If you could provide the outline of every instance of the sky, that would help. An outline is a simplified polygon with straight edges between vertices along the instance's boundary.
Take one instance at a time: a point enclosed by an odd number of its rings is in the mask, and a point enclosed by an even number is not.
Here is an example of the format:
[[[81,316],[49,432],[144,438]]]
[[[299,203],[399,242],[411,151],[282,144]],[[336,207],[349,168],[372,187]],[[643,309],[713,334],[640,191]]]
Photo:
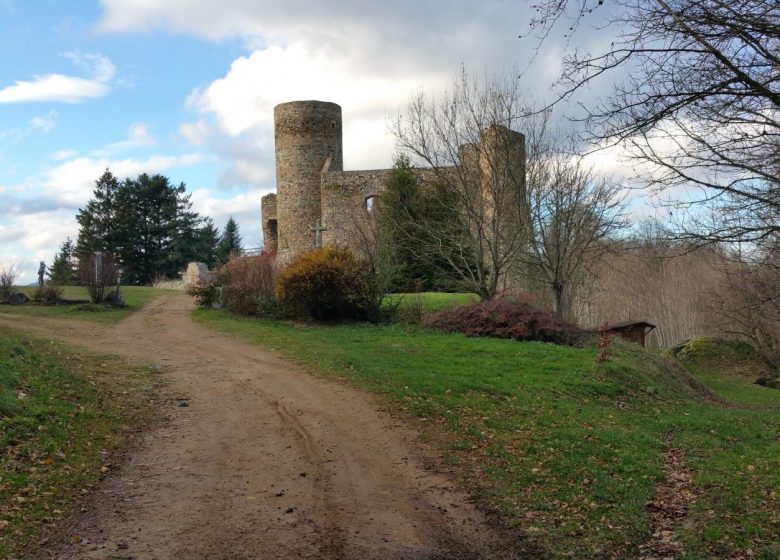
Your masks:
[[[476,74],[506,73],[531,61],[535,42],[517,38],[527,30],[531,0],[397,0],[392,3],[367,0],[98,0],[0,0],[0,266],[15,266],[20,285],[34,281],[39,260],[49,264],[62,241],[79,233],[75,216],[91,197],[95,182],[107,167],[120,178],[158,172],[186,185],[196,210],[222,228],[230,215],[237,220],[246,247],[261,246],[260,197],[275,190],[272,117],[275,104],[294,100],[315,99],[340,103],[344,114],[344,169],[385,168],[392,164],[394,147],[388,124],[418,90],[442,92],[463,68]],[[537,99],[546,99],[560,70],[563,39],[551,38],[522,79],[522,87]],[[585,46],[596,46],[605,39],[596,33],[584,33]]]

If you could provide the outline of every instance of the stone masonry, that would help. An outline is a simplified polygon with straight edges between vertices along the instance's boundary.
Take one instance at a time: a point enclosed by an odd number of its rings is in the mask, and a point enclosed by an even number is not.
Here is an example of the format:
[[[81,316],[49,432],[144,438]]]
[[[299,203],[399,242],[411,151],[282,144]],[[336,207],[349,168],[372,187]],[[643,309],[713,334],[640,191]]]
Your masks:
[[[391,170],[343,171],[341,106],[333,103],[318,101],[295,101],[277,105],[274,110],[277,192],[263,196],[261,202],[262,224],[265,249],[275,251],[281,264],[289,263],[296,254],[316,247],[316,230],[321,229],[321,244],[355,247],[354,232],[359,223],[371,219],[372,200],[382,194],[384,179]],[[521,186],[517,193],[524,197],[525,175],[525,148],[523,134],[500,127],[492,127],[482,132],[479,146],[471,145],[461,147],[460,156],[463,166],[477,173],[484,192],[489,193],[489,181],[512,181]],[[512,161],[488,157],[493,149],[510,155]],[[491,211],[502,211],[488,200],[486,206]],[[421,176],[430,178],[430,171],[418,170]]]

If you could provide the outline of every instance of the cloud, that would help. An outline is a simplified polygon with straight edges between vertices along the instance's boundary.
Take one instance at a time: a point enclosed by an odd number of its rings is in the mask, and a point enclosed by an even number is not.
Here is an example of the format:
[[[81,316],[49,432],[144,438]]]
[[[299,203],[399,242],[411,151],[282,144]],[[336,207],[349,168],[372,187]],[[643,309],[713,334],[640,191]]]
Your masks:
[[[30,124],[33,128],[35,128],[48,132],[52,130],[55,126],[56,122],[57,112],[52,110],[47,115],[43,116],[38,116],[31,119]]]
[[[171,168],[192,166],[201,163],[204,159],[201,153],[192,153],[176,156],[166,156],[158,155],[143,159],[128,158],[120,159],[78,157],[65,162],[47,171],[39,196],[52,199],[62,208],[74,210],[84,205],[90,198],[95,182],[107,168],[118,178],[134,177],[142,173],[161,173]]]
[[[102,157],[139,148],[148,148],[156,146],[158,140],[151,134],[149,125],[142,123],[134,123],[129,126],[127,139],[109,144],[103,148],[92,152],[95,156]]]
[[[115,68],[109,59],[99,54],[75,52],[70,52],[63,55],[76,65],[86,70],[90,77],[86,78],[70,76],[56,73],[34,76],[32,80],[17,82],[0,90],[0,104],[32,102],[60,102],[75,103],[104,96],[111,90],[108,84],[115,74]]]
[[[270,190],[253,188],[227,198],[220,198],[213,192],[207,189],[197,189],[192,192],[193,209],[203,216],[211,217],[216,227],[222,231],[229,217],[233,217],[239,225],[239,230],[245,248],[258,248],[262,243],[262,234],[260,224],[260,198]]]
[[[38,178],[19,185],[0,185],[4,203],[0,207],[0,266],[14,264],[20,272],[20,283],[26,283],[34,280],[38,261],[43,260],[49,263],[59,244],[69,236],[75,239],[78,232],[78,226],[73,213],[85,205],[91,196],[96,179],[108,168],[119,178],[134,177],[141,173],[161,173],[172,168],[192,166],[202,163],[204,158],[199,152],[173,156],[157,155],[142,159],[127,158],[123,159],[76,157],[65,161],[47,170]],[[219,204],[215,202],[211,205],[219,209]],[[68,156],[67,152],[56,155]]]
[[[267,186],[274,176],[273,139],[273,111],[276,104],[297,99],[317,99],[337,102],[342,106],[344,123],[344,155],[346,168],[386,167],[390,165],[394,144],[388,128],[388,120],[417,88],[420,76],[386,74],[383,69],[359,71],[350,60],[328,57],[324,52],[298,42],[284,46],[275,45],[236,59],[225,76],[194,92],[188,97],[187,106],[200,116],[197,121],[181,124],[178,134],[196,146],[206,146],[216,152],[227,165],[220,178],[221,186],[247,185]],[[429,73],[425,80],[443,87],[447,79],[446,73]]]

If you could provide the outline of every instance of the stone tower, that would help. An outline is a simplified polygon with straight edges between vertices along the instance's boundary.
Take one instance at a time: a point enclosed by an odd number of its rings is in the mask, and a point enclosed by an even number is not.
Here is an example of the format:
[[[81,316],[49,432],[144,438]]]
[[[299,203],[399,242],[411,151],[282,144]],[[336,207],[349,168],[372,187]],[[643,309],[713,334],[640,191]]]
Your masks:
[[[296,253],[315,247],[315,234],[311,229],[321,218],[321,178],[324,171],[341,171],[343,167],[342,144],[342,116],[341,107],[335,103],[316,101],[296,101],[277,105],[274,110],[276,173],[277,192],[275,209],[278,226],[277,251],[281,263],[288,262]]]

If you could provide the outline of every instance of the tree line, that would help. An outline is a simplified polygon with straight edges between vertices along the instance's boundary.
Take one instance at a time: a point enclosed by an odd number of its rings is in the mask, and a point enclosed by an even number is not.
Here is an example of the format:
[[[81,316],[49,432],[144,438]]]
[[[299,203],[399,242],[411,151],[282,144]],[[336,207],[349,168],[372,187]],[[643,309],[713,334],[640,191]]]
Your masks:
[[[76,216],[80,231],[75,242],[69,238],[63,241],[49,269],[49,281],[57,286],[80,283],[78,271],[79,264],[98,252],[113,254],[121,271],[121,281],[126,284],[148,285],[159,279],[174,278],[192,261],[204,262],[211,267],[227,260],[231,254],[242,252],[242,244],[237,222],[230,216],[221,235],[210,218],[201,216],[193,210],[191,201],[184,184],[173,184],[166,176],[142,174],[135,179],[127,178],[121,181],[107,169],[96,182],[92,197]]]

